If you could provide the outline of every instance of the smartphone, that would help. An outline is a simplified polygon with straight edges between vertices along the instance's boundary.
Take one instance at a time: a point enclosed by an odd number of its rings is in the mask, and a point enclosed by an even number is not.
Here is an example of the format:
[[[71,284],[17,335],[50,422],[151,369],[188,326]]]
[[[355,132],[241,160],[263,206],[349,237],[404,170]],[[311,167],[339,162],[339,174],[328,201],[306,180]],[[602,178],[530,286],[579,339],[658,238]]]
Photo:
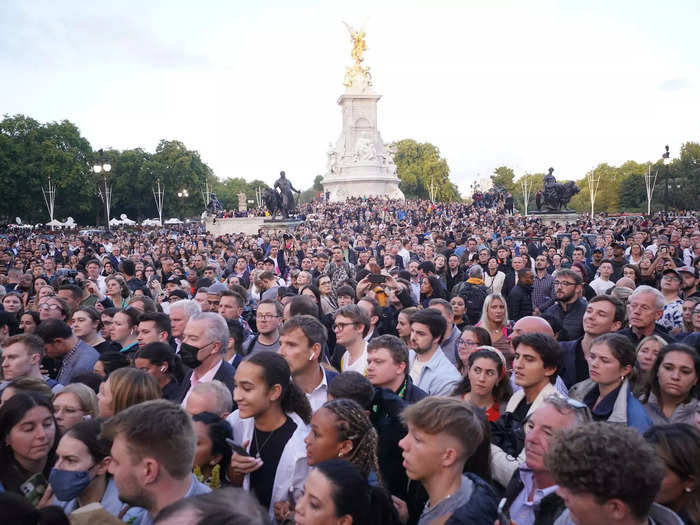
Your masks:
[[[502,498],[499,504],[497,509],[498,519],[501,525],[511,525],[511,521],[508,513],[505,509],[506,502],[506,498]]]
[[[35,506],[38,504],[48,487],[49,483],[43,475],[42,473],[36,473],[19,486],[20,491],[31,504]]]
[[[248,457],[252,456],[241,446],[235,443],[232,439],[228,438],[225,439],[226,442],[231,448],[234,452],[240,455]]]
[[[379,274],[375,274],[371,273],[368,277],[369,282],[373,284],[378,284],[385,283],[386,281],[386,276]]]

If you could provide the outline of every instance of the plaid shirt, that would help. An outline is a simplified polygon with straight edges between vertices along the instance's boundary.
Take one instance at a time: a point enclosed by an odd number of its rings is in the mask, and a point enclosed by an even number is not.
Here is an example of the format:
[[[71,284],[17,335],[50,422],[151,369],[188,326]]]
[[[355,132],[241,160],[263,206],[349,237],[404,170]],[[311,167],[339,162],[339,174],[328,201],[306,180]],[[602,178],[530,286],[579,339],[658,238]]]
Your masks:
[[[63,385],[67,385],[70,381],[70,376],[72,372],[72,368],[70,365],[76,358],[78,351],[80,340],[79,338],[78,341],[74,347],[65,355],[61,363],[61,367],[57,375],[56,380]]]
[[[533,283],[532,300],[533,308],[538,308],[552,298],[554,293],[553,286],[554,279],[552,275],[546,272],[544,278],[539,278],[535,272]]]

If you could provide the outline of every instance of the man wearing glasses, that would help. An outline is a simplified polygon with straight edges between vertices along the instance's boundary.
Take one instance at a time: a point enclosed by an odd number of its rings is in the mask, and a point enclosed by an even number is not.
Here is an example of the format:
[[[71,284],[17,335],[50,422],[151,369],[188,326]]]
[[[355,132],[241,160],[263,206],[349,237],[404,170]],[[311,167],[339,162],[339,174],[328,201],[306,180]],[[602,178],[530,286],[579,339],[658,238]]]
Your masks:
[[[553,523],[565,508],[564,500],[556,494],[558,488],[549,470],[544,463],[544,458],[555,435],[562,431],[590,423],[592,419],[590,412],[585,404],[553,393],[544,399],[543,403],[529,416],[525,424],[525,460],[520,465],[508,484],[504,496],[506,501],[504,509],[518,525],[533,525],[537,523]]]
[[[258,332],[245,348],[245,355],[251,354],[261,351],[267,351],[278,352],[280,347],[280,329],[283,311],[282,304],[277,301],[270,299],[265,299],[258,304],[256,315],[256,324]]]
[[[553,283],[556,302],[543,312],[543,316],[557,319],[560,323],[562,328],[559,334],[559,340],[573,340],[584,336],[582,321],[587,305],[586,301],[581,298],[582,290],[582,277],[577,273],[568,269],[562,269],[557,272]]]
[[[364,375],[367,368],[367,344],[364,338],[368,332],[370,324],[369,315],[355,304],[351,304],[339,309],[335,317],[333,327],[338,345],[342,345],[346,349],[341,358],[340,372],[354,371]]]

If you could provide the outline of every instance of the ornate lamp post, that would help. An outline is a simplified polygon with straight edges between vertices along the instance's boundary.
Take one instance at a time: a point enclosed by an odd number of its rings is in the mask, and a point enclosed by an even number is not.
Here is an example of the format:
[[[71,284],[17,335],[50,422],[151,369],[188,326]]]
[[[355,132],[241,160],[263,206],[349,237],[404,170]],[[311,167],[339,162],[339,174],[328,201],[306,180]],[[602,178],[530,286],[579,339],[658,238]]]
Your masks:
[[[105,206],[105,213],[107,228],[110,231],[110,211],[112,192],[112,187],[109,181],[109,176],[112,167],[110,163],[105,159],[103,149],[98,150],[99,155],[99,159],[93,166],[93,172],[98,176],[102,175],[102,179],[103,186],[98,188],[98,193]]]

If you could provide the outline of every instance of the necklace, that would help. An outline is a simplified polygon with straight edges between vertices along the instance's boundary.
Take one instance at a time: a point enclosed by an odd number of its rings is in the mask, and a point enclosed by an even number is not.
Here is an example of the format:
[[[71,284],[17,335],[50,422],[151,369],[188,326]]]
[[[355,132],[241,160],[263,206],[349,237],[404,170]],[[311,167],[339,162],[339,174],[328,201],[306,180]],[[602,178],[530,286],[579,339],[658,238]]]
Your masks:
[[[257,432],[258,432],[256,428],[254,428],[253,436],[256,448],[256,458],[260,460],[260,455],[262,450],[270,440],[274,434],[278,429],[273,430],[263,442],[262,446],[259,446],[258,441]]]

